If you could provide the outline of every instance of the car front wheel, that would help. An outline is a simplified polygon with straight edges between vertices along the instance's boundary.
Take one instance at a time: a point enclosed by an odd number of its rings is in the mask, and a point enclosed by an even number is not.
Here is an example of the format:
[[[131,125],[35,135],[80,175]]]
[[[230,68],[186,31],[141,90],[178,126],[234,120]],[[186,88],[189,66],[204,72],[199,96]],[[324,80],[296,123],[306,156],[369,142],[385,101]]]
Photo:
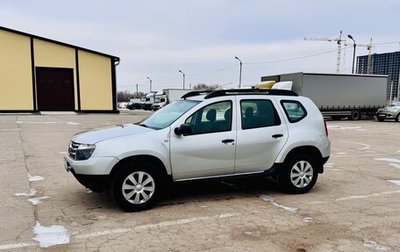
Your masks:
[[[281,188],[285,191],[289,193],[298,194],[305,193],[311,190],[315,184],[317,180],[318,175],[317,168],[317,164],[313,158],[307,155],[295,155],[286,162],[285,161],[284,166],[278,175],[278,182]]]
[[[155,166],[151,163],[139,163],[137,164],[129,164],[124,166],[121,171],[117,173],[113,181],[111,191],[114,200],[121,208],[127,211],[141,211],[152,207],[157,199],[160,191],[161,179]]]

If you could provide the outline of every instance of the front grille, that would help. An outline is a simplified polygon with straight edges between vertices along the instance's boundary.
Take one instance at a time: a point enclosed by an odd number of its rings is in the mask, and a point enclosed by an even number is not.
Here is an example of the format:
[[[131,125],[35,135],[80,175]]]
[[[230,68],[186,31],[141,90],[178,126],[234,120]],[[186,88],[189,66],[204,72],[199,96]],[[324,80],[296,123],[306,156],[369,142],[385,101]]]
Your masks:
[[[71,141],[69,147],[68,146],[68,151],[69,157],[75,160],[76,160],[76,158],[77,150],[80,145],[81,144]]]

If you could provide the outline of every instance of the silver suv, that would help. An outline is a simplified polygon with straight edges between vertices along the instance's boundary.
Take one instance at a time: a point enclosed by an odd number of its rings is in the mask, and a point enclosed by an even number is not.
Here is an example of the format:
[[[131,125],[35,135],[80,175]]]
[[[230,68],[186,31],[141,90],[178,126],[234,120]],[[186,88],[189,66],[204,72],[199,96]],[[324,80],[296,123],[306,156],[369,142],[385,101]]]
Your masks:
[[[111,128],[87,132],[75,135],[70,143],[65,160],[65,168],[71,172],[81,184],[96,192],[109,188],[116,203],[127,211],[135,211],[147,209],[154,205],[168,182],[174,182],[205,179],[219,179],[223,180],[243,176],[275,176],[281,188],[288,193],[306,193],[315,185],[319,173],[323,173],[323,166],[330,156],[330,143],[326,126],[320,111],[309,98],[302,97],[291,91],[279,90],[237,89],[239,90],[219,90],[212,92],[191,92],[183,96],[181,100],[176,101],[159,110],[146,119],[136,124],[119,125]]]
[[[399,122],[400,120],[400,102],[395,102],[384,108],[379,109],[377,112],[377,117],[378,121],[383,121],[386,119],[393,119],[397,122]]]

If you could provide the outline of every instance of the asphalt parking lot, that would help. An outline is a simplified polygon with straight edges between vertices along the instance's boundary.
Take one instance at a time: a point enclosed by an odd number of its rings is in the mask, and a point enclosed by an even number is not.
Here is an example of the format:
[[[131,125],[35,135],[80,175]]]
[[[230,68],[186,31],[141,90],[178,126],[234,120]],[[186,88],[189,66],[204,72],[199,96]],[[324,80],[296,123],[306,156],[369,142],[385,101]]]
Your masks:
[[[312,191],[303,195],[289,195],[282,193],[272,179],[244,180],[233,182],[213,182],[176,185],[168,190],[168,195],[154,209],[136,213],[126,213],[118,208],[107,193],[98,194],[85,189],[64,168],[63,159],[70,139],[76,132],[123,123],[137,122],[149,112],[130,112],[118,114],[72,114],[12,115],[0,115],[0,195],[2,199],[0,205],[1,224],[0,251],[129,251],[368,251],[400,251],[400,123],[368,121],[329,121],[328,125],[333,154],[325,167],[325,171]]]

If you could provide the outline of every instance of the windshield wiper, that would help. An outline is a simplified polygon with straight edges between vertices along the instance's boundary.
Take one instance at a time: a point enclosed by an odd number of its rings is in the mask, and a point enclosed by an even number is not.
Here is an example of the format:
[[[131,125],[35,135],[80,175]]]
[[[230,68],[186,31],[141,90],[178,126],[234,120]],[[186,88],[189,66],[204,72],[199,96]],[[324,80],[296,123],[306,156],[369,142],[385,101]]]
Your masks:
[[[149,128],[150,127],[143,123],[137,123],[135,124],[143,127]]]

